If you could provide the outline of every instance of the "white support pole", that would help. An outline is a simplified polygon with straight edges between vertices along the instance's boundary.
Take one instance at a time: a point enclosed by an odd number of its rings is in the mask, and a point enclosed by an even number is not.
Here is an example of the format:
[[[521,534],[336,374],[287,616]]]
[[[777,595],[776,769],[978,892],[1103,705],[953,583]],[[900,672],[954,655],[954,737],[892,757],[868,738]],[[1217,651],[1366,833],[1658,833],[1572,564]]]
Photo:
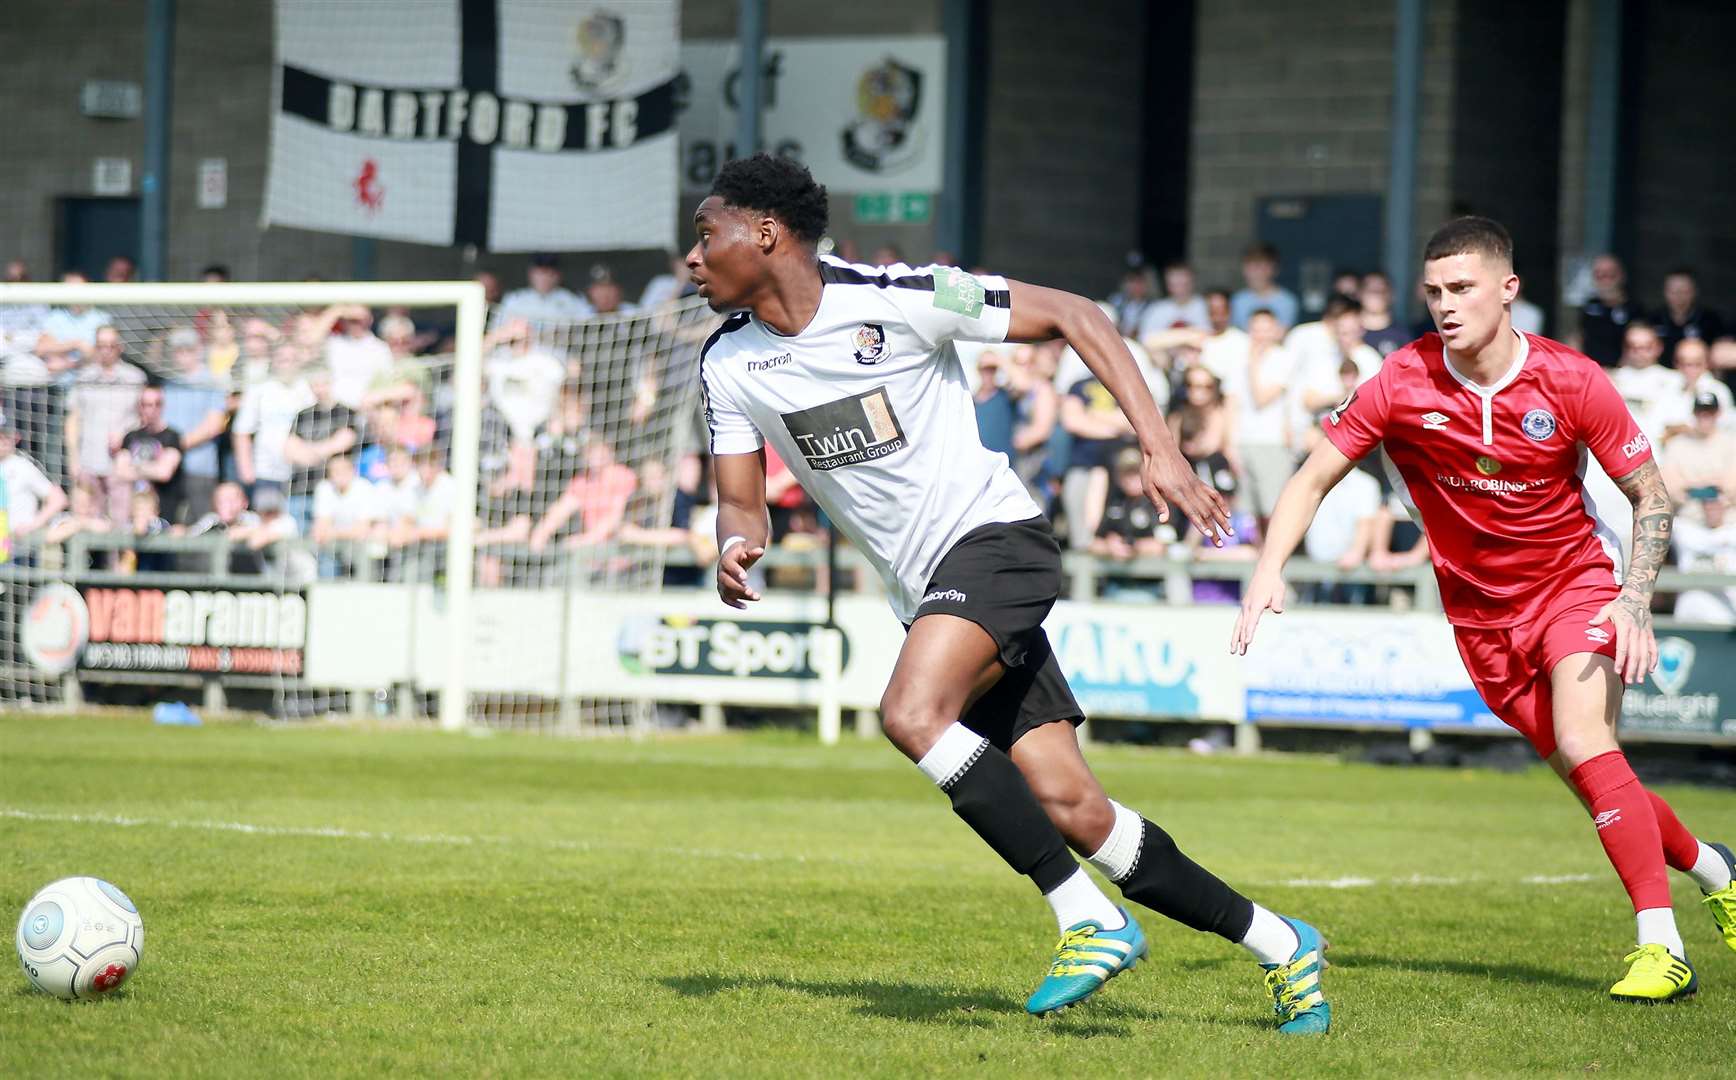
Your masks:
[[[468,715],[468,650],[471,627],[472,576],[479,459],[482,365],[481,344],[485,314],[484,295],[480,284],[468,283],[459,299],[455,332],[454,404],[452,441],[449,466],[456,483],[457,499],[448,540],[446,625],[448,641],[444,684],[441,688],[439,718],[442,729],[459,730],[466,726]]]
[[[823,745],[831,746],[839,743],[842,729],[842,710],[840,697],[843,642],[843,631],[830,627],[821,627],[818,632],[818,654],[815,668],[819,683],[818,726],[820,740]]]

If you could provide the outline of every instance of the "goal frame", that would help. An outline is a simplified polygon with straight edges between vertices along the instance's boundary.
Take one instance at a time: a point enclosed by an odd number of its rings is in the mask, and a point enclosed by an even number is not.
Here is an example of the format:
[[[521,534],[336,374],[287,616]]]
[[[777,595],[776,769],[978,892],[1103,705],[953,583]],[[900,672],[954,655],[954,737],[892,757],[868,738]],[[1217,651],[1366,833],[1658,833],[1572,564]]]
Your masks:
[[[293,307],[347,303],[378,307],[397,304],[415,307],[448,307],[456,309],[453,382],[456,394],[449,464],[458,494],[448,537],[446,679],[440,687],[439,724],[446,731],[467,727],[469,694],[468,637],[472,592],[482,393],[482,343],[487,316],[483,286],[472,281],[420,282],[220,283],[181,282],[116,284],[66,284],[34,283],[0,284],[0,305],[185,306],[255,305]]]

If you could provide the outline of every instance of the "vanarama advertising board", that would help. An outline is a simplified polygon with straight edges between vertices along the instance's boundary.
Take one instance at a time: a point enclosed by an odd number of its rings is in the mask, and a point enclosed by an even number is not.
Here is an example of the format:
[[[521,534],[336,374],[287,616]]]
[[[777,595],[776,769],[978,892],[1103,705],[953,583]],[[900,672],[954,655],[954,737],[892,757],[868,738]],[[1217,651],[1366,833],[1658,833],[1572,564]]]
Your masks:
[[[301,593],[198,588],[172,589],[54,584],[40,590],[25,613],[22,638],[26,654],[38,668],[57,674],[68,670],[300,675],[307,632],[307,606]]]

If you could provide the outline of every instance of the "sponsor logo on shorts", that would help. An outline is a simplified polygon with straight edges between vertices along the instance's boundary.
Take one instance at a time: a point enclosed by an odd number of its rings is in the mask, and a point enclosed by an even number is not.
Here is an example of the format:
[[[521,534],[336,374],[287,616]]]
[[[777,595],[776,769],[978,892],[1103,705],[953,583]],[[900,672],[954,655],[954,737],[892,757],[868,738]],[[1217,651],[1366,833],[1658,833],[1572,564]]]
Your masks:
[[[791,354],[785,353],[768,359],[760,360],[749,360],[746,366],[749,373],[771,370],[791,363],[793,359]]]
[[[1586,636],[1591,640],[1602,644],[1606,643],[1610,640],[1610,636],[1609,632],[1601,627],[1588,627],[1585,631]]]
[[[821,471],[877,460],[905,448],[908,444],[884,386],[809,409],[783,414],[781,418],[811,468]]]
[[[1534,409],[1527,412],[1522,419],[1521,427],[1524,434],[1533,441],[1542,442],[1551,437],[1557,429],[1557,419],[1545,409]]]
[[[1629,441],[1621,446],[1626,459],[1630,459],[1647,450],[1650,446],[1649,441],[1644,433],[1638,433]]]
[[[1449,421],[1449,417],[1437,411],[1432,411],[1422,415],[1424,430],[1442,430]]]
[[[921,603],[925,604],[935,601],[950,601],[962,603],[967,600],[967,595],[963,592],[953,589],[934,591],[923,597]]]
[[[1609,825],[1617,823],[1621,820],[1621,811],[1619,807],[1598,813],[1594,818],[1595,827],[1600,831]]]

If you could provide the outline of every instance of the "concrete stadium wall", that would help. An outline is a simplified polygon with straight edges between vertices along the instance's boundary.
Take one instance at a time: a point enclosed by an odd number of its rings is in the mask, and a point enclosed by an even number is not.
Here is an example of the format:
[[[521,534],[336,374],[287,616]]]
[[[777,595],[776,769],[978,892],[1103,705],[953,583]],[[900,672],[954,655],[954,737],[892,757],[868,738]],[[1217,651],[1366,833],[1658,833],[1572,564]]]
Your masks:
[[[1254,237],[1256,199],[1270,195],[1369,193],[1384,196],[1388,173],[1395,21],[1393,4],[1330,0],[1304,5],[1279,5],[1260,0],[1211,0],[1198,6],[1190,177],[1189,252],[1203,283],[1239,286],[1239,253]],[[1450,204],[1457,0],[1438,0],[1427,5],[1416,199],[1418,244],[1446,215]]]

